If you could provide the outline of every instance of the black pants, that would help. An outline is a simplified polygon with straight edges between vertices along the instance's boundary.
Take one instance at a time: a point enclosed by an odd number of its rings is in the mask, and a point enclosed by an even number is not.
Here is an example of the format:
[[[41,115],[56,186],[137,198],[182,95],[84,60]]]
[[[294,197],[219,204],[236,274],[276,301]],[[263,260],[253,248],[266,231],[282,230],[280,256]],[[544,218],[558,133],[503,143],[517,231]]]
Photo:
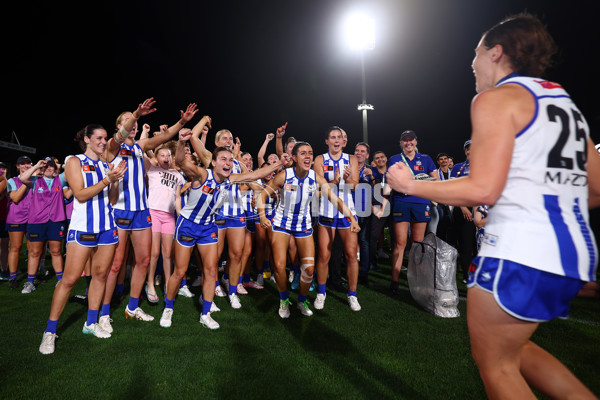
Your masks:
[[[449,234],[449,243],[458,250],[461,270],[464,278],[467,278],[468,268],[473,258],[476,254],[476,230],[473,222],[465,220],[460,207],[454,207],[453,212],[453,220]]]

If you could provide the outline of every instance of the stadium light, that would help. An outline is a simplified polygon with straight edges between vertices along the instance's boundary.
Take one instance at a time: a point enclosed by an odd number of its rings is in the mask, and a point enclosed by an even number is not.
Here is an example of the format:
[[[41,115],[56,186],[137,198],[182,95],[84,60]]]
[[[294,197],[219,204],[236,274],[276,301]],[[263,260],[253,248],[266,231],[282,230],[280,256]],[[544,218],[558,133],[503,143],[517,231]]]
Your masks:
[[[374,19],[363,13],[353,13],[347,19],[345,25],[345,34],[346,40],[350,48],[357,51],[360,51],[361,63],[362,93],[362,103],[358,106],[358,110],[362,111],[363,127],[363,142],[368,143],[367,112],[375,108],[366,102],[365,58],[365,51],[374,49],[375,43],[375,23]]]

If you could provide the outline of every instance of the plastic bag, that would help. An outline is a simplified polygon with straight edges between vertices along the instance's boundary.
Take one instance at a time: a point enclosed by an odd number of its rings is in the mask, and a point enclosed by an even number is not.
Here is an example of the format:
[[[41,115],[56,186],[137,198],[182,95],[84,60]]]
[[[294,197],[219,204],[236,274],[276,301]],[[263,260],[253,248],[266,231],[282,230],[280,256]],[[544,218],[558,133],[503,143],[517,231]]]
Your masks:
[[[422,242],[413,242],[409,255],[409,259],[407,275],[410,292],[414,300],[426,310],[437,316],[448,318],[460,317],[460,313],[457,307],[458,303],[458,292],[456,284],[456,274],[458,251],[454,248],[439,238],[433,233],[428,233]]]

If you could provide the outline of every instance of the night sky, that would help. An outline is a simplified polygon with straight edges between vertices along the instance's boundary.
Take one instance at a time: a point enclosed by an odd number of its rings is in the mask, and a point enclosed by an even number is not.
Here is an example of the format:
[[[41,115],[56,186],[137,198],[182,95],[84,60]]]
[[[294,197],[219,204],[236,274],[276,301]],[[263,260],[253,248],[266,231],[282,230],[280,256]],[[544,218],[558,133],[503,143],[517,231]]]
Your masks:
[[[226,127],[242,140],[242,148],[255,156],[266,134],[288,121],[287,135],[311,142],[316,154],[325,152],[324,133],[328,126],[339,125],[349,133],[347,152],[353,153],[354,144],[362,139],[362,116],[355,108],[361,101],[360,53],[350,51],[341,40],[340,25],[347,13],[358,8],[369,12],[376,20],[377,38],[375,49],[366,53],[367,102],[376,106],[369,114],[369,142],[373,150],[383,150],[390,156],[398,152],[399,133],[410,128],[419,135],[419,151],[433,156],[444,150],[462,161],[462,144],[470,135],[469,108],[474,92],[474,80],[470,66],[480,34],[507,15],[527,10],[543,19],[561,50],[556,65],[545,77],[562,83],[590,123],[594,142],[600,142],[600,105],[595,52],[600,38],[595,1],[433,0],[375,0],[371,1],[307,0],[251,1],[213,1],[103,1],[68,7],[57,2],[31,3],[19,2],[12,13],[4,13],[4,34],[5,102],[1,140],[8,140],[14,129],[22,144],[38,148],[34,161],[47,155],[64,156],[81,152],[72,139],[78,129],[91,122],[103,124],[111,134],[116,116],[124,110],[132,111],[147,97],[156,97],[158,112],[140,121],[157,130],[160,124],[174,124],[179,118],[179,111],[194,101],[201,109],[189,128],[205,113],[213,117],[213,132]],[[18,153],[3,154],[12,164]],[[274,141],[268,151],[274,152]]]

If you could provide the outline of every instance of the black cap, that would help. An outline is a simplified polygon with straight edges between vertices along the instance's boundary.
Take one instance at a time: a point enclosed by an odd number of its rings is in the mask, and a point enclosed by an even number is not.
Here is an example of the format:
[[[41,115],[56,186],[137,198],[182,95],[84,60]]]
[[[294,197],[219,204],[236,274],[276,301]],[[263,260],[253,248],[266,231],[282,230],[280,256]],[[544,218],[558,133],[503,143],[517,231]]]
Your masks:
[[[6,164],[7,163],[5,163],[1,161],[0,162],[0,167],[4,168],[8,168]]]
[[[46,164],[46,166],[48,166],[52,167],[56,169],[57,167],[55,160],[51,157],[47,157],[45,158]]]
[[[471,145],[471,140],[468,140],[464,143],[463,148],[466,149]]]
[[[412,130],[405,130],[401,135],[400,139],[402,140],[406,137],[412,137],[415,139],[417,139],[417,137],[416,133]]]
[[[25,163],[25,162],[32,163],[32,160],[27,156],[19,156],[16,163],[18,165]]]

